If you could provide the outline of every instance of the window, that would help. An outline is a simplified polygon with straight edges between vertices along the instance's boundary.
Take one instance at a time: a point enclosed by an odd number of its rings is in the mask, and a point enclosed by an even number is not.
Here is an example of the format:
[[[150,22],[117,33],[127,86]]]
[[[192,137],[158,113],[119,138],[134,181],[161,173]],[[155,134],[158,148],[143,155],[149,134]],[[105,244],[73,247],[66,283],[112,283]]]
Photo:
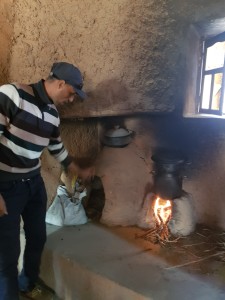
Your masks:
[[[202,54],[199,75],[198,96],[199,102],[198,113],[218,115],[221,116],[225,114],[225,101],[224,96],[225,74],[225,32],[218,35],[204,40],[202,44]]]

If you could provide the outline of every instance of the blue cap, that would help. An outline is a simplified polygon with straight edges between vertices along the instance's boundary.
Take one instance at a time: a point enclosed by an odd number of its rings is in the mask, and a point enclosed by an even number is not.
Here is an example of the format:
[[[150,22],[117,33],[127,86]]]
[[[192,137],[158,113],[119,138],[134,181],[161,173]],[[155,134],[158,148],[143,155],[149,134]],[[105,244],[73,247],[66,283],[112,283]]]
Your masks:
[[[60,80],[63,80],[68,84],[72,86],[77,94],[83,99],[84,99],[88,96],[82,91],[83,84],[83,81],[81,73],[79,69],[73,65],[69,63],[65,62],[58,62],[53,64],[50,75]]]

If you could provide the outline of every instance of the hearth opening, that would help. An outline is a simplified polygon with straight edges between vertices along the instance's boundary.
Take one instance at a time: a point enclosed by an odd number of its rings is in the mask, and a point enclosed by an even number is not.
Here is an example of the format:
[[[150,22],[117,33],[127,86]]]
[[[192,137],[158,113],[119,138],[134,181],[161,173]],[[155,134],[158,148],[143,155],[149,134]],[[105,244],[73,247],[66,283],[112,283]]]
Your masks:
[[[152,159],[154,163],[154,168],[152,172],[153,176],[153,185],[151,193],[147,194],[144,203],[142,216],[144,219],[145,227],[149,229],[145,233],[138,236],[154,243],[163,243],[175,241],[182,236],[186,236],[193,232],[195,228],[195,217],[192,202],[192,195],[183,190],[182,185],[186,163],[188,164],[187,160],[180,154],[175,151],[162,150],[152,155]]]

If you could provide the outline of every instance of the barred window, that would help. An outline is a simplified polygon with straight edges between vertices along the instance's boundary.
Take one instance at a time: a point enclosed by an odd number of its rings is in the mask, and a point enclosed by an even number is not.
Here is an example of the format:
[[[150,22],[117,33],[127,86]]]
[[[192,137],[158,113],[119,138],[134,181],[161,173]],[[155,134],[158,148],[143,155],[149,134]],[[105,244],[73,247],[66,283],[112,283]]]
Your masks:
[[[198,111],[199,113],[217,115],[221,116],[225,114],[225,102],[224,98],[225,72],[225,32],[224,32],[216,36],[203,40],[202,45],[202,52],[200,68],[199,73],[198,98],[199,107]]]

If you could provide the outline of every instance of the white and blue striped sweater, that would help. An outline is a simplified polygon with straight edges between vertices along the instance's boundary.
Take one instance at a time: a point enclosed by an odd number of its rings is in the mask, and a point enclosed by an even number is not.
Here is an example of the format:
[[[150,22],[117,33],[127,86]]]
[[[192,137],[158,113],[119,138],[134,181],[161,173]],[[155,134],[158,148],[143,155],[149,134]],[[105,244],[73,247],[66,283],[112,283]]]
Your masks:
[[[43,80],[33,85],[11,84],[7,84],[0,87],[0,181],[6,181],[32,177],[39,173],[41,164],[40,157],[45,147],[47,147],[51,155],[55,157],[57,161],[66,167],[70,161],[67,150],[65,149],[60,137],[59,128],[60,121],[57,109],[53,103],[48,97],[45,91]]]

